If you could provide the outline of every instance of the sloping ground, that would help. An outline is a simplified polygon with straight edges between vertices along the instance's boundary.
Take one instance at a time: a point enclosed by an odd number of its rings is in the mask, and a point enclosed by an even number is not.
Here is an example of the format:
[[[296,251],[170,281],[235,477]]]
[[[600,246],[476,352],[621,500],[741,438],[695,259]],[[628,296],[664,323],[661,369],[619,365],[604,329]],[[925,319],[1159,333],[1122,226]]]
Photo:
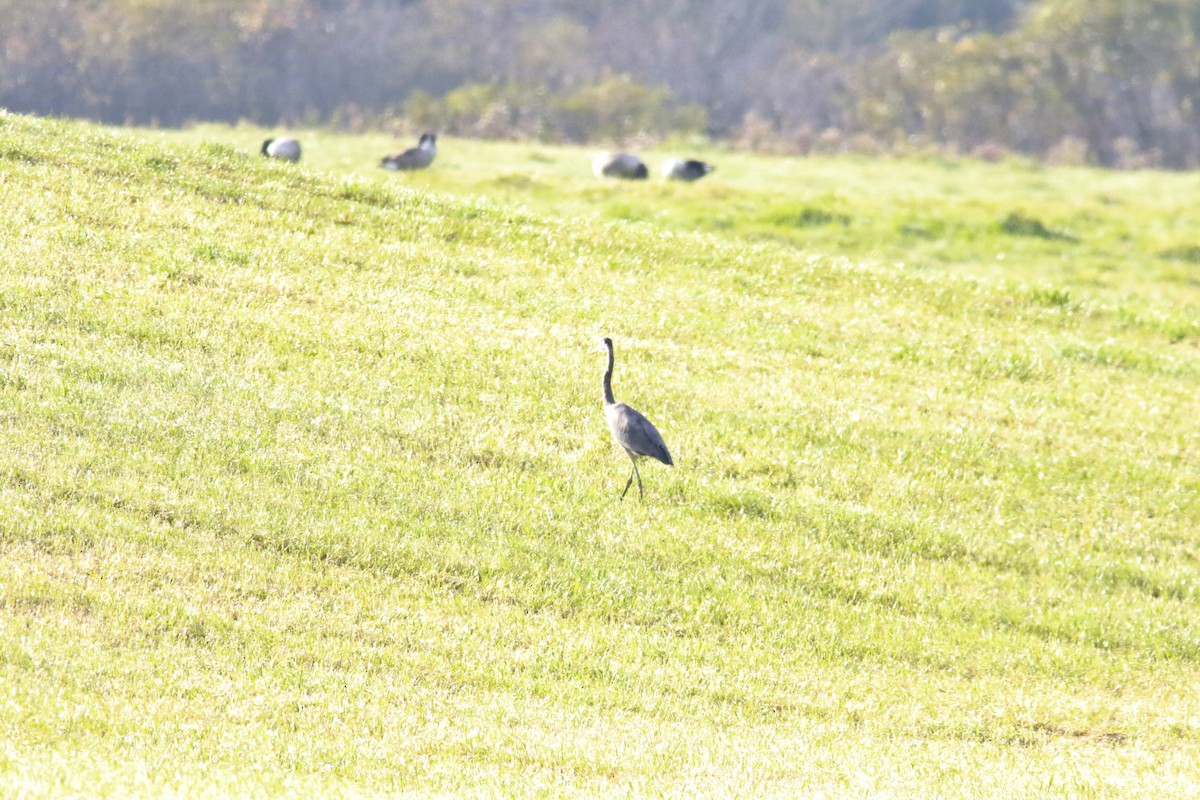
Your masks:
[[[1143,797],[1186,796],[1200,781],[1197,579],[1200,330],[1170,301],[1140,300],[1136,313],[1079,292],[873,264],[774,243],[587,218],[573,222],[508,205],[265,162],[223,145],[154,144],[86,125],[0,116],[0,787],[34,795],[459,795]],[[646,501],[617,501],[628,463],[607,438],[600,403],[601,334],[617,340],[616,393],[659,425],[678,466],[645,465]]]

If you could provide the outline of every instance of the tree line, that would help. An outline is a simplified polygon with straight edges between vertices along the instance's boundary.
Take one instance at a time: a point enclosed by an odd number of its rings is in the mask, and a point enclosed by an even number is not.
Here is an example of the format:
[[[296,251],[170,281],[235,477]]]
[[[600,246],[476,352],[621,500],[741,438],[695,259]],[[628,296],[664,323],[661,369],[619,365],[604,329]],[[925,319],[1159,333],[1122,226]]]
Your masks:
[[[433,127],[445,133],[580,143],[701,134],[755,148],[792,152],[941,148],[988,157],[1014,152],[1057,160],[1120,166],[1192,167],[1200,163],[1200,0],[696,0],[74,0],[0,0],[0,105],[15,111],[90,118],[109,123],[178,126],[195,121],[249,121],[265,125],[321,124],[350,129]]]

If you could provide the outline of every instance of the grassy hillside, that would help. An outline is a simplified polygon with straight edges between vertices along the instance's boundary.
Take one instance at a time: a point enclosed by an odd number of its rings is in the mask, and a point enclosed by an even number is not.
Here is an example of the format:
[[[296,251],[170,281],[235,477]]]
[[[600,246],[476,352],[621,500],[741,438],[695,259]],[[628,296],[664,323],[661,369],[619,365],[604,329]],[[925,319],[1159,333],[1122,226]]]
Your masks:
[[[0,115],[0,787],[27,796],[285,796],[1186,797],[1200,784],[1200,503],[1200,278],[1194,177],[939,161],[777,160],[720,152],[718,173],[696,186],[598,184],[579,150],[447,141],[431,171],[401,176],[373,168],[386,139],[309,134],[300,166],[257,158],[261,131],[212,128],[164,135]],[[645,464],[646,500],[617,501],[629,466],[607,434],[600,405],[601,335],[617,341],[616,394],[657,423],[677,465]]]
[[[305,169],[331,172],[367,182],[485,198],[507,205],[518,204],[546,216],[646,222],[675,231],[708,232],[745,241],[791,243],[811,255],[903,265],[912,271],[947,270],[961,276],[1013,281],[1070,290],[1093,301],[1127,305],[1142,298],[1159,313],[1200,306],[1200,288],[1196,281],[1200,244],[1191,218],[1199,185],[1195,175],[1044,167],[1029,163],[997,165],[940,158],[885,160],[856,157],[772,159],[680,143],[661,146],[645,154],[656,180],[643,184],[598,183],[590,173],[591,150],[512,143],[462,142],[441,137],[436,170],[398,175],[376,167],[381,155],[416,143],[380,135],[348,137],[308,130],[302,133]],[[167,142],[221,142],[250,155],[272,131],[202,125],[191,131],[147,133],[152,140]],[[691,153],[717,163],[717,173],[696,185],[683,185],[657,180],[663,158]],[[1177,324],[1190,326],[1197,314],[1180,314]]]

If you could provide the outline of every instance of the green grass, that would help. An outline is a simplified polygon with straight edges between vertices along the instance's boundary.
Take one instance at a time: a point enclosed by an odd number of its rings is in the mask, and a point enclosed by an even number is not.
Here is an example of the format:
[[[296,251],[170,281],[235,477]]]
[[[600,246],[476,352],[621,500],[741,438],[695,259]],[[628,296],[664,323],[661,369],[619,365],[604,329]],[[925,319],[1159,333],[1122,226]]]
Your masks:
[[[698,185],[598,183],[580,149],[445,140],[432,170],[394,175],[373,166],[395,140],[309,131],[299,166],[258,159],[263,130],[126,131],[0,115],[0,774],[0,794],[23,796],[452,796],[1156,798],[1193,795],[1200,781],[1200,464],[1200,275],[1195,268],[1194,175],[1057,169],[948,160],[774,159],[697,147],[719,170]],[[655,420],[678,465],[645,464],[646,501],[617,501],[629,464],[606,433],[600,403],[601,335],[617,341],[616,394]]]

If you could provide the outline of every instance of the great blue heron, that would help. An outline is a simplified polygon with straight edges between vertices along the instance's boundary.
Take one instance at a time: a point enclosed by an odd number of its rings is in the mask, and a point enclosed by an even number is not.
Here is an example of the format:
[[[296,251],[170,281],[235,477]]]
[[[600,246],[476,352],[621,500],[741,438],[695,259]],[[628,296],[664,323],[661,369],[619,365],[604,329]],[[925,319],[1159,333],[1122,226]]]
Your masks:
[[[397,153],[389,154],[382,159],[381,166],[387,169],[398,170],[408,170],[423,169],[429,167],[432,163],[436,154],[436,135],[432,133],[423,133],[420,138],[418,146]]]
[[[648,178],[649,172],[644,162],[635,155],[621,152],[613,153],[600,153],[593,158],[593,170],[597,177],[608,177],[639,180]]]
[[[279,138],[271,138],[264,141],[261,150],[262,155],[268,157],[287,160],[295,162],[299,161],[301,154],[301,147],[299,141],[290,137],[281,137]]]
[[[690,182],[698,180],[713,171],[716,167],[703,161],[692,159],[680,159],[674,158],[666,161],[663,166],[663,174],[665,178]]]
[[[673,460],[661,436],[653,424],[642,414],[625,404],[615,402],[611,386],[614,363],[613,343],[611,338],[605,337],[603,343],[607,351],[607,367],[603,379],[604,408],[609,427],[616,441],[621,445],[632,461],[632,470],[621,496],[622,500],[636,476],[639,490],[639,498],[643,497],[642,484],[636,460],[647,455],[667,465],[673,465]]]

